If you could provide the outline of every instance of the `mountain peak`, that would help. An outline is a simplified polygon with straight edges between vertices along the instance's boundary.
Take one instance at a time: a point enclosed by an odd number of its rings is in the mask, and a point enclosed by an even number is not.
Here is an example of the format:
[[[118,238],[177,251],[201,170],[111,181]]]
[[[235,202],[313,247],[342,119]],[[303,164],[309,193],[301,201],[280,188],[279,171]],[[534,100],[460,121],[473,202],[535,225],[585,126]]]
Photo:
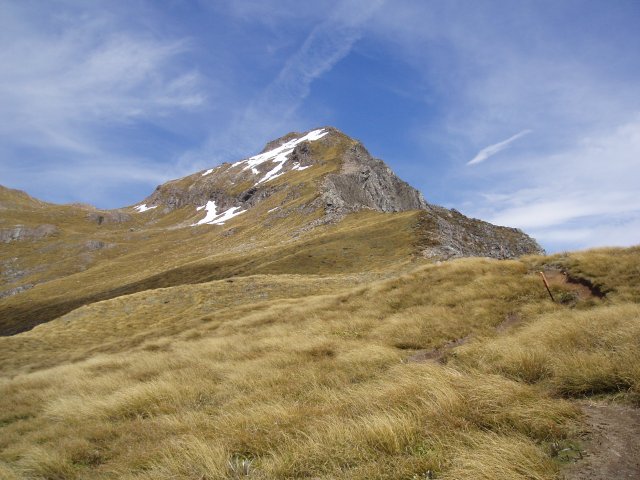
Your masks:
[[[294,192],[303,190],[312,194],[305,205],[310,208],[322,208],[334,216],[365,209],[387,212],[396,212],[427,208],[427,204],[419,192],[400,179],[380,160],[373,158],[362,144],[332,127],[324,127],[301,133],[292,132],[268,143],[261,153],[232,163],[226,163],[162,185],[140,205],[133,207],[140,213],[159,207],[158,212],[167,213],[187,206],[198,212],[204,209],[209,212],[215,203],[217,216],[232,209],[243,212],[286,188],[288,200],[300,200],[306,195],[299,196]],[[201,219],[194,224],[202,225]]]
[[[285,163],[289,162],[291,154],[296,150],[296,147],[304,142],[309,142],[319,140],[330,133],[324,129],[317,129],[308,132],[302,135],[298,134],[288,134],[273,142],[268,143],[263,152],[250,158],[233,163],[232,167],[243,166],[243,171],[250,169],[254,175],[261,175],[262,170],[258,167],[267,163],[266,172],[258,181],[255,185],[272,180],[285,173],[283,169]],[[294,155],[293,163],[290,170],[304,170],[312,165],[302,166],[298,160],[298,156]]]
[[[308,231],[321,225],[337,223],[349,214],[365,210],[386,213],[413,211],[422,211],[426,215],[421,224],[430,225],[423,255],[432,258],[448,258],[457,256],[478,255],[504,258],[541,251],[537,243],[521,232],[503,227],[498,227],[428,203],[420,192],[401,179],[381,160],[371,156],[363,144],[332,127],[324,127],[301,132],[291,132],[267,143],[264,149],[256,155],[230,163],[226,163],[162,185],[134,209],[155,219],[178,210],[182,214],[171,218],[182,218],[178,226],[224,225],[228,222],[239,222],[238,216],[258,224],[275,215],[279,218],[296,218],[297,232]]]
[[[329,126],[300,133],[291,133],[269,143],[262,152],[234,163],[225,163],[158,186],[150,196],[134,207],[104,212],[76,205],[57,205],[40,202],[19,191],[0,189],[0,208],[3,212],[0,241],[12,254],[5,254],[7,260],[0,262],[0,277],[9,285],[0,296],[20,296],[15,305],[0,312],[5,319],[5,331],[13,333],[58,316],[82,305],[143,290],[256,273],[313,273],[370,270],[421,259],[432,261],[467,256],[506,258],[542,252],[537,243],[519,230],[496,226],[426,202],[420,192],[396,176],[382,160],[373,158],[362,143]],[[42,310],[21,309],[49,287],[67,292],[78,288],[76,277],[87,270],[88,290],[79,289],[73,300],[52,298]],[[109,283],[106,279],[115,271],[120,272]]]

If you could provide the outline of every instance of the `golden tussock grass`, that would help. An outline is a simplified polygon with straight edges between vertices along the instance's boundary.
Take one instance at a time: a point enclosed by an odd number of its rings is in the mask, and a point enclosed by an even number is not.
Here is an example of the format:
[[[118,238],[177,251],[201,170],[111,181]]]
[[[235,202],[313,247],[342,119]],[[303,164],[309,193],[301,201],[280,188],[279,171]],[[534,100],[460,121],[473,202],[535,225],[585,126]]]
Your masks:
[[[124,479],[235,478],[417,479],[430,477],[453,479],[556,479],[560,463],[550,455],[548,443],[574,441],[581,416],[567,396],[597,393],[638,392],[639,306],[613,299],[602,304],[583,302],[570,309],[550,302],[535,272],[537,260],[505,261],[470,259],[416,267],[407,273],[346,288],[336,276],[335,289],[322,291],[311,278],[295,289],[296,278],[269,276],[270,297],[256,303],[245,289],[255,287],[257,279],[169,288],[120,298],[75,311],[72,321],[56,320],[26,333],[0,340],[7,363],[0,384],[0,473],[9,478]],[[462,337],[470,342],[448,352],[449,364],[406,362],[416,352],[447,348],[448,343]],[[132,344],[129,338],[152,328],[155,321],[160,332]],[[215,291],[227,300],[201,307]],[[520,320],[503,331],[500,327],[508,317]],[[264,285],[249,291],[264,292]]]
[[[585,311],[563,311],[541,316],[536,322],[510,335],[460,348],[458,355],[462,362],[468,362],[485,370],[502,373],[512,378],[530,383],[543,382],[556,392],[563,395],[575,395],[631,391],[640,394],[640,373],[638,359],[640,348],[640,306],[633,303],[600,307]]]

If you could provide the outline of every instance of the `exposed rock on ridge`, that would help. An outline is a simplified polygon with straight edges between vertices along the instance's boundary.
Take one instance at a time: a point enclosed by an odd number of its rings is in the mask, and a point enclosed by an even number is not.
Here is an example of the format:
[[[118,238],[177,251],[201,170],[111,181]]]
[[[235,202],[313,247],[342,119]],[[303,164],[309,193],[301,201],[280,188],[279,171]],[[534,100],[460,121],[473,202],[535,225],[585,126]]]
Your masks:
[[[46,224],[35,227],[29,227],[22,225],[17,225],[11,228],[0,229],[0,243],[8,243],[14,241],[37,240],[56,234],[58,232],[58,228],[53,225]]]
[[[325,206],[328,211],[345,213],[367,208],[382,212],[397,212],[429,208],[421,193],[397,177],[390,168],[385,165],[383,161],[373,158],[359,142],[347,149],[344,155],[340,172],[327,175],[322,185],[322,198]]]
[[[545,253],[536,241],[518,229],[493,225],[484,221],[467,217],[455,210],[450,210],[436,206],[430,206],[429,210],[422,213],[415,227],[419,237],[418,249],[423,257],[437,259],[445,259],[474,256],[489,257],[501,259],[513,258],[528,254]]]

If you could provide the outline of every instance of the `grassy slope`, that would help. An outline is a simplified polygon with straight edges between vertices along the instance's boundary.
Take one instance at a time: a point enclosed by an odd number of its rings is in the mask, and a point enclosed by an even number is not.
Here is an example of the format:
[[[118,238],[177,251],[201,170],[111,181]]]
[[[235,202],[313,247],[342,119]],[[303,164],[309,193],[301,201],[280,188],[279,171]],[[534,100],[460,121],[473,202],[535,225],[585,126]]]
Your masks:
[[[362,212],[352,216],[338,225],[316,229],[312,234],[292,238],[291,233],[295,225],[284,225],[279,221],[260,229],[261,224],[253,225],[251,219],[222,226],[206,226],[195,229],[145,230],[124,238],[120,233],[98,237],[106,242],[118,238],[118,247],[101,252],[90,268],[63,274],[24,293],[4,300],[0,304],[0,333],[13,334],[58,317],[80,306],[149,289],[204,282],[236,276],[275,273],[319,274],[373,271],[410,261],[415,234],[413,227],[417,218],[416,212],[392,215],[373,212]],[[48,261],[51,257],[48,249],[42,254],[37,246],[40,241],[14,247],[12,255],[20,256],[20,248],[33,250],[24,253],[24,257],[35,263]],[[71,263],[83,258],[70,251],[68,259]],[[59,240],[73,246],[72,241],[67,238]],[[305,220],[298,218],[300,226]],[[68,248],[54,250],[65,252]]]
[[[0,259],[7,259],[0,266],[3,272],[9,269],[24,271],[23,277],[0,285],[0,291],[35,283],[35,288],[0,301],[0,335],[11,335],[56,318],[84,305],[151,289],[207,282],[235,276],[278,273],[317,274],[374,271],[409,262],[422,232],[416,230],[417,212],[389,215],[373,212],[360,212],[333,226],[318,226],[311,232],[304,227],[321,216],[321,211],[307,207],[318,194],[319,184],[324,176],[341,168],[341,158],[354,141],[342,135],[335,135],[330,144],[323,147],[310,143],[314,166],[299,172],[290,172],[268,184],[277,191],[246,213],[221,226],[188,227],[203,216],[191,206],[167,213],[160,208],[139,214],[128,208],[119,211],[129,216],[123,223],[97,223],[89,218],[101,214],[107,218],[115,212],[101,212],[89,207],[49,204],[33,199],[24,193],[0,187],[0,226],[24,225],[33,227],[51,223],[59,229],[54,235],[38,240],[0,244]],[[186,189],[200,174],[171,183]],[[106,248],[90,249],[92,242],[102,242]]]
[[[0,387],[0,474],[8,478],[362,478],[539,479],[556,478],[560,462],[549,453],[571,445],[579,428],[579,413],[569,399],[584,395],[613,395],[638,404],[640,397],[640,310],[638,306],[640,249],[617,249],[508,261],[468,259],[429,265],[417,263],[399,270],[374,262],[377,272],[362,274],[283,275],[287,259],[297,264],[308,257],[296,248],[273,264],[263,261],[265,275],[179,286],[134,294],[90,305],[24,334],[0,339],[2,377]],[[535,272],[550,262],[598,284],[608,298],[578,300],[569,307],[550,303]],[[448,364],[406,362],[417,352],[441,348],[462,337],[467,343],[448,352]],[[308,271],[314,274],[324,263],[310,260]],[[558,298],[570,286],[553,286]],[[356,225],[344,238],[358,238]],[[392,252],[393,242],[383,242],[379,243]],[[505,318],[519,321],[505,328]],[[389,233],[403,231],[390,225]]]

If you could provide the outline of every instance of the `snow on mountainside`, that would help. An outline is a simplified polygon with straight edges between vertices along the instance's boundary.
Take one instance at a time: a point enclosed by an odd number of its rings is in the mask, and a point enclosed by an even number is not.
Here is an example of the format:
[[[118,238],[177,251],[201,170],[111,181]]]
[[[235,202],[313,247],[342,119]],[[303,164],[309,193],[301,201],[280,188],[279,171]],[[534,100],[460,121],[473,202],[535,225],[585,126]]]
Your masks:
[[[329,133],[324,128],[312,131],[301,137],[289,141],[273,149],[241,161],[234,163],[233,167],[244,165],[243,171],[250,169],[255,174],[259,176],[260,172],[256,167],[270,161],[277,165],[267,172],[255,185],[272,180],[286,173],[281,171],[285,162],[289,159],[289,155],[293,152],[296,146],[302,142],[307,141],[314,141],[323,137]],[[301,167],[299,162],[295,162],[291,169],[300,171],[310,167]]]
[[[135,206],[134,208],[138,213],[142,213],[158,207],[157,206],[147,207],[146,203],[141,205]]]
[[[305,141],[311,141],[318,140],[329,133],[323,129],[318,129],[310,132],[302,137],[294,139],[284,143],[280,146],[244,160],[232,164],[232,168],[243,166],[242,171],[250,170],[255,175],[262,175],[258,167],[268,162],[276,164],[268,172],[253,185],[255,187],[262,183],[271,181],[279,177],[284,174],[283,167],[285,163],[289,160],[289,156],[294,150],[297,145]],[[205,217],[190,226],[194,226],[206,224],[213,225],[222,225],[228,220],[247,211],[240,206],[231,207],[221,213],[217,213],[217,209],[215,201],[209,201],[204,205],[196,208],[196,212],[205,209],[207,213]],[[296,171],[302,171],[310,167],[310,165],[302,167],[299,162],[295,162],[290,169]],[[213,172],[215,169],[209,169],[200,176],[206,176]],[[149,210],[146,207],[143,211]]]
[[[216,205],[214,201],[209,201],[206,205],[196,208],[197,212],[205,208],[207,216],[191,226],[207,224],[214,225],[222,225],[228,220],[247,211],[245,210],[241,210],[240,207],[233,207],[221,213],[217,213]]]

